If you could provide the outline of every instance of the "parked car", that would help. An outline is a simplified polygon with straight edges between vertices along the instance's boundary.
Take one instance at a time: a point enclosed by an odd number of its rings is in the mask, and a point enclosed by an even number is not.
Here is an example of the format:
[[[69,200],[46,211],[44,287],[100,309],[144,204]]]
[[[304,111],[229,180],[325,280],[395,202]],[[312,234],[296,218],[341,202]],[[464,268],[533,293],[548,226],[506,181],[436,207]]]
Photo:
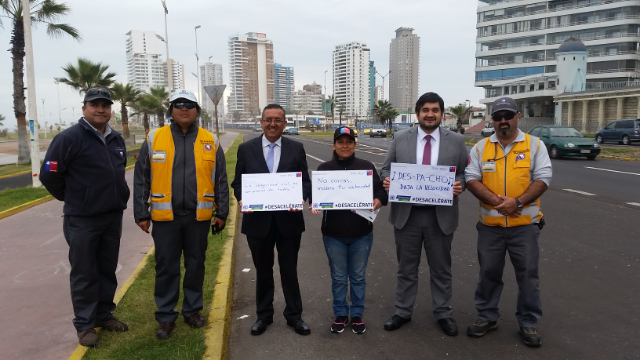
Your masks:
[[[640,119],[627,119],[623,120],[617,120],[610,123],[605,127],[597,132],[595,138],[598,143],[602,144],[607,141],[614,142],[618,142],[619,144],[630,145],[631,143],[640,141]]]
[[[290,135],[299,135],[298,129],[297,129],[293,127],[291,128],[289,128],[288,133]]]
[[[260,125],[256,125],[253,129],[254,132],[262,132],[262,129]]]
[[[392,137],[393,139],[394,137],[396,132],[401,131],[407,129],[411,128],[410,127],[409,125],[397,125],[393,128]]]
[[[369,135],[371,130],[371,128],[365,128],[364,131],[364,135]]]
[[[285,129],[284,129],[282,134],[286,135],[289,134],[291,133],[289,132],[293,129],[296,129],[293,127],[285,127]]]
[[[582,135],[574,128],[566,126],[537,126],[530,130],[529,134],[539,137],[544,143],[548,150],[550,157],[556,159],[565,156],[584,156],[590,160],[594,160],[601,150],[598,144],[593,139],[587,138]]]
[[[481,136],[484,137],[488,137],[495,133],[495,129],[492,122],[490,122],[485,125],[485,126],[481,131]]]
[[[386,137],[386,130],[384,126],[382,125],[373,125],[369,134],[370,137],[374,137],[378,136],[382,137]]]

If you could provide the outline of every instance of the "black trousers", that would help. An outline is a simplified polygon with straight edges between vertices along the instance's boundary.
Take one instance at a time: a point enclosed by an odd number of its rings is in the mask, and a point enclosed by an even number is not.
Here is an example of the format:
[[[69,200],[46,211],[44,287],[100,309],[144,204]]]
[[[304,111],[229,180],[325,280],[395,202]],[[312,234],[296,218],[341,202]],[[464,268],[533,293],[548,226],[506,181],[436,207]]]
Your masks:
[[[273,276],[274,254],[274,246],[277,247],[281,281],[286,305],[283,315],[290,322],[295,322],[301,318],[302,308],[302,303],[298,281],[297,272],[298,251],[300,247],[301,235],[290,237],[281,236],[274,218],[267,237],[259,238],[247,236],[248,244],[251,251],[254,264],[257,273],[256,290],[257,319],[266,320],[272,320],[274,312],[273,302],[274,298],[274,280]]]
[[[185,273],[183,283],[183,289],[184,295],[182,307],[182,316],[189,317],[203,310],[203,284],[205,273],[205,259],[208,242],[208,237],[211,221],[197,221],[194,213],[182,216],[174,214],[174,221],[153,221],[152,234],[155,245],[156,273],[156,279],[154,295],[158,310],[155,314],[157,322],[175,322],[179,314],[174,310],[179,299],[180,285],[180,260],[184,252],[184,259]]]
[[[64,216],[63,225],[63,233],[69,246],[69,259],[71,266],[70,278],[71,298],[75,316],[73,323],[77,331],[83,331],[95,327],[96,318],[109,319],[113,317],[111,313],[116,307],[113,301],[117,286],[116,270],[117,266],[122,228],[123,211],[116,211],[97,216],[89,217]]]

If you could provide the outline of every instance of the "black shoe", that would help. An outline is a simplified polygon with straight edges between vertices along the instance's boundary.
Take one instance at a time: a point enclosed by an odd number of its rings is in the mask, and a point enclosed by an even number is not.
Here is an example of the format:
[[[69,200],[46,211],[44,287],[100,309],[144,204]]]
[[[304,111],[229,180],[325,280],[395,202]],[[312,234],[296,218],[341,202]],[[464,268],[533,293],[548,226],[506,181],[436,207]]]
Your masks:
[[[262,320],[260,319],[256,321],[251,330],[251,334],[254,335],[260,335],[266,331],[268,325],[272,324],[273,320]]]
[[[301,335],[309,335],[310,333],[310,329],[308,325],[301,319],[300,319],[295,322],[293,322],[287,321],[287,325],[293,327],[295,330],[295,332]]]
[[[175,322],[162,322],[164,323],[159,323],[159,326],[156,332],[156,337],[160,340],[165,340],[169,338],[175,328]]]
[[[199,328],[203,327],[207,324],[207,320],[199,313],[197,313],[189,317],[184,317],[185,322],[189,325],[194,328]]]
[[[445,334],[449,336],[457,336],[458,334],[458,328],[456,322],[453,318],[445,318],[443,319],[438,319],[438,323],[442,329]]]
[[[395,315],[387,321],[384,325],[384,329],[388,331],[393,331],[398,329],[404,325],[405,324],[411,321],[411,318],[404,318],[398,315]]]
[[[520,327],[519,329],[519,333],[521,336],[525,345],[532,347],[537,347],[541,346],[541,337],[537,332],[536,328],[528,327]]]
[[[489,322],[483,320],[477,319],[475,323],[468,327],[467,334],[469,336],[477,338],[484,336],[488,331],[496,330],[498,326],[497,325],[497,321]]]

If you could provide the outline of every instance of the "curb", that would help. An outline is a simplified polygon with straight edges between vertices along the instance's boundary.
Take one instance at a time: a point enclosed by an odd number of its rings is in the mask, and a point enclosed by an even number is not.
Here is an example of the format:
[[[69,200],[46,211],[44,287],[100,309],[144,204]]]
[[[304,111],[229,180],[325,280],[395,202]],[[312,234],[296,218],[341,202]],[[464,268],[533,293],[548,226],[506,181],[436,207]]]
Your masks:
[[[612,159],[622,161],[640,161],[640,159],[636,158],[619,157],[608,155],[598,155],[598,157],[609,159]]]
[[[117,306],[136,279],[147,264],[150,256],[152,256],[155,252],[155,246],[152,246],[151,248],[143,258],[130,276],[116,293],[113,300],[116,305]],[[87,346],[78,345],[73,353],[70,355],[69,360],[81,360],[89,349]],[[101,329],[96,329],[97,333]]]
[[[0,179],[8,178],[11,177],[33,172],[30,170],[27,171],[24,171],[7,175],[1,176],[0,175]]]
[[[12,215],[16,214],[43,203],[55,199],[50,195],[43,197],[32,201],[9,209],[4,211],[0,212],[0,219],[3,219]]]
[[[230,204],[230,212],[231,216],[228,219],[227,229],[229,229],[224,247],[223,255],[219,265],[211,308],[208,318],[209,325],[205,331],[205,352],[202,359],[226,359],[227,355],[230,332],[231,308],[233,293],[233,284],[235,261],[235,241],[239,214],[238,209],[238,204],[235,198]],[[233,190],[229,193],[233,197]]]

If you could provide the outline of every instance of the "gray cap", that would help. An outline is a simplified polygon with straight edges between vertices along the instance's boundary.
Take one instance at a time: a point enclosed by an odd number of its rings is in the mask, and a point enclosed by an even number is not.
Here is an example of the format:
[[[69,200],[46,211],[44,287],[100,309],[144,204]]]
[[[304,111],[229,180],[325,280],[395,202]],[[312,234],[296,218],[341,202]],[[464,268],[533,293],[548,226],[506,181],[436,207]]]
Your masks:
[[[518,107],[516,103],[512,98],[508,97],[503,97],[494,101],[492,105],[491,111],[491,115],[499,111],[501,111],[505,110],[510,111],[514,113],[518,113]]]

